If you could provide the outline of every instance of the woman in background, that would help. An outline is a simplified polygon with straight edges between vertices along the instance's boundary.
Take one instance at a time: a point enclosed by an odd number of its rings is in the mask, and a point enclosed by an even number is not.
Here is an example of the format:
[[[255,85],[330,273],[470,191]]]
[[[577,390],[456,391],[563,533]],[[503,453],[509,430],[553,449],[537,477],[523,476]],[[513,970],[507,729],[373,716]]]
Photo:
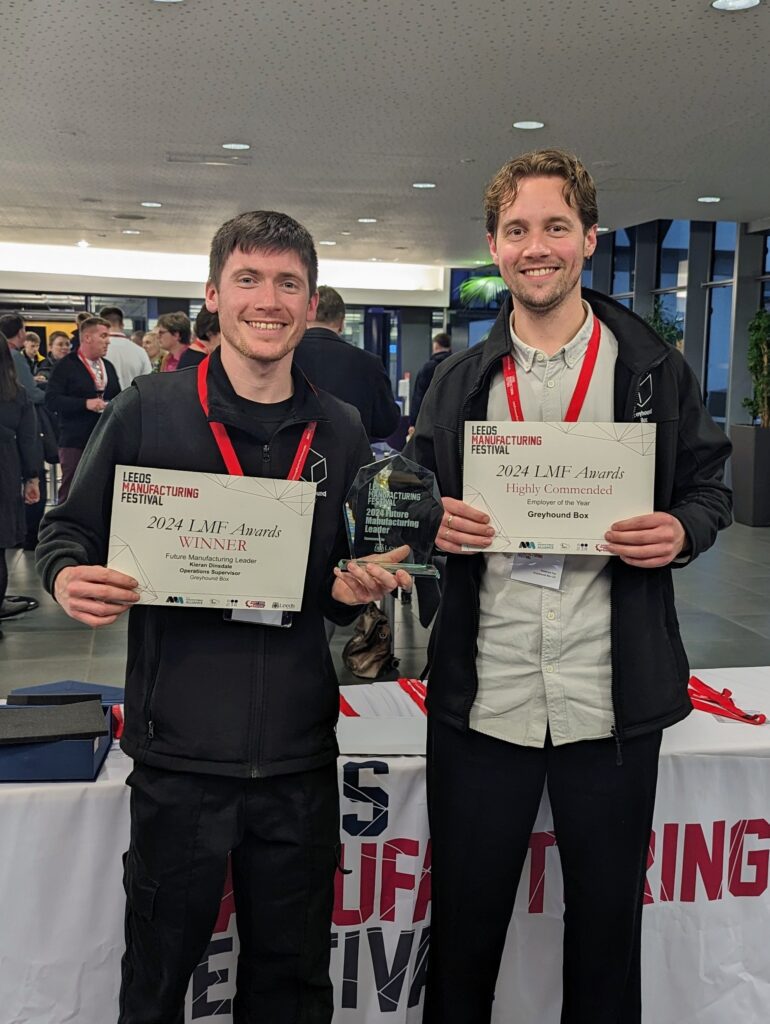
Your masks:
[[[71,351],[72,345],[70,338],[64,331],[54,331],[48,340],[48,353],[45,359],[40,363],[37,371],[44,379],[46,383],[58,361],[65,356]]]
[[[165,354],[160,347],[158,335],[155,331],[145,333],[142,344],[150,359],[152,366],[152,372],[155,373],[160,371],[163,360]]]
[[[38,467],[42,465],[43,459],[35,411],[28,398],[25,390],[19,385],[6,338],[0,333],[0,607],[4,617],[29,608],[29,604],[24,598],[24,607],[8,609],[3,607],[8,583],[8,571],[5,555],[6,549],[20,546],[24,541],[26,530],[24,503],[35,504],[39,499]]]

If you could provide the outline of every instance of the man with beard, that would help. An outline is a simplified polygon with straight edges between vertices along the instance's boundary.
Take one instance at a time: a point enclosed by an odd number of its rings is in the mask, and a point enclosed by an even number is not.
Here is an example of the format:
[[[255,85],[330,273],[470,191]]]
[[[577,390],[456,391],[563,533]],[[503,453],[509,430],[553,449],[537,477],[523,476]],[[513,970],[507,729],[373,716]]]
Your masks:
[[[108,407],[86,451],[68,501],[50,512],[43,526],[38,563],[45,585],[69,615],[93,627],[110,624],[130,606],[123,749],[136,762],[131,777],[131,841],[125,864],[126,923],[119,1024],[182,1024],[187,983],[208,945],[218,913],[230,854],[240,947],[233,1021],[330,1023],[333,1010],[329,967],[333,883],[339,839],[335,727],[339,706],[337,683],[324,635],[324,615],[340,623],[353,621],[363,605],[412,580],[402,569],[393,575],[371,561],[341,574],[336,562],[348,552],[341,507],[356,472],[372,455],[357,411],[311,385],[292,365],[293,353],[316,309],[317,256],[311,236],[286,214],[259,211],[239,215],[219,229],[212,244],[205,305],[220,318],[221,346],[194,371],[141,376]],[[116,464],[283,479],[308,479],[317,460],[327,461],[326,493],[317,495],[302,606],[287,629],[261,622],[228,622],[218,610],[138,604],[137,580],[105,567]],[[389,557],[402,562],[409,550],[400,547]]]
[[[564,879],[565,914],[562,1024],[639,1024],[641,1017],[640,946],[642,900],[662,729],[689,714],[688,669],[674,610],[671,567],[690,563],[730,521],[730,495],[721,478],[730,443],[704,410],[697,380],[678,351],[617,302],[581,287],[581,270],[596,246],[597,205],[594,183],[578,159],[557,149],[517,156],[500,170],[484,193],[490,253],[510,291],[487,341],[439,365],[417,421],[410,454],[437,474],[445,509],[437,545],[448,555],[442,604],[430,646],[428,794],[433,848],[433,917],[424,1021],[434,1024],[488,1024],[506,933],[541,794],[547,784]],[[514,554],[484,553],[494,532],[486,515],[461,501],[463,422],[483,420],[565,421],[579,419],[587,422],[657,422],[654,512],[612,524],[606,535],[606,555],[564,557],[557,590],[524,581]]]

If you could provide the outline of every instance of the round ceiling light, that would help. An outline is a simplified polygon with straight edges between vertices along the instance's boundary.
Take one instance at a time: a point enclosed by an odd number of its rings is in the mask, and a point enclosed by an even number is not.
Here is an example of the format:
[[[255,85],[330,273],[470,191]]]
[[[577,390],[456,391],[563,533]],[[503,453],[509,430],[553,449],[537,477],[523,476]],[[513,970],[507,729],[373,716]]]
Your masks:
[[[711,5],[715,10],[730,12],[741,11],[750,9],[759,5],[760,0],[713,0]]]
[[[222,144],[222,148],[227,150],[238,151],[245,151],[250,150],[251,146],[249,144],[237,142],[230,142]]]
[[[139,235],[142,233],[136,229],[123,229],[122,232],[123,235]]]
[[[436,188],[436,184],[431,182],[414,182],[411,186],[415,189],[432,189]]]
[[[329,246],[334,246],[337,244],[336,241],[330,240],[320,240],[318,245]]]
[[[715,196],[701,196],[696,200],[700,203],[710,204],[717,203],[721,202],[721,197]]]
[[[157,208],[161,208],[163,204],[159,202],[153,201],[143,201],[140,205],[145,208],[150,208],[154,209]]]
[[[521,121],[514,122],[513,127],[522,130],[534,130],[541,129],[545,127],[544,123],[536,120],[523,120]]]
[[[377,219],[375,218],[361,217],[363,218],[358,218],[358,223],[365,224],[372,224],[377,223]]]
[[[86,240],[85,239],[81,239],[76,243],[77,247],[84,248],[90,247],[90,243]]]

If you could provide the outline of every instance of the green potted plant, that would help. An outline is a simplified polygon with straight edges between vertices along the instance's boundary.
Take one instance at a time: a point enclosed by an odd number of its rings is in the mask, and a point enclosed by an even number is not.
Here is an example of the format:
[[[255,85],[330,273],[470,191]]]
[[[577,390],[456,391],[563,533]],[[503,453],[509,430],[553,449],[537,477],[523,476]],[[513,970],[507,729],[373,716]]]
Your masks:
[[[672,314],[665,309],[660,299],[657,296],[654,300],[652,312],[644,317],[645,322],[665,341],[674,346],[681,349],[683,342],[683,318],[681,314]]]
[[[495,275],[479,275],[468,278],[460,283],[458,290],[459,298],[463,305],[469,308],[487,308],[493,303],[501,301],[507,291],[507,287],[502,277]]]
[[[748,351],[748,367],[752,382],[752,395],[742,402],[753,420],[751,424],[733,424],[731,430],[733,446],[732,465],[734,511],[735,521],[751,526],[770,526],[770,311],[762,309],[757,312],[748,325],[749,346]]]

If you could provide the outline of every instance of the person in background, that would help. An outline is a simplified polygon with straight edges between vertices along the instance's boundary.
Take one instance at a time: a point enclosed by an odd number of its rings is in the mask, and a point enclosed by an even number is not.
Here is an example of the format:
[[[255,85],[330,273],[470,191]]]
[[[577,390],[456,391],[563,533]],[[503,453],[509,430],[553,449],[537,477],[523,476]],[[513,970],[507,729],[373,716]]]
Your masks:
[[[400,407],[394,398],[390,381],[382,361],[372,354],[347,343],[340,335],[344,329],[345,305],[340,293],[328,286],[321,286],[318,290],[319,297],[318,308],[314,319],[308,321],[308,328],[295,354],[295,361],[312,383],[357,408],[369,440],[386,438],[396,430],[400,421]]]
[[[204,347],[207,354],[211,354],[220,346],[221,340],[221,332],[218,314],[211,312],[204,306],[199,312],[196,318],[195,325],[195,334],[197,339]]]
[[[196,365],[201,362],[219,345],[219,327],[217,314],[209,312],[204,305],[199,312],[196,318],[194,330],[194,337],[187,351],[183,352],[179,360],[178,369],[182,369]],[[212,337],[217,340],[210,344],[206,336],[211,324],[216,324],[216,328],[212,330]]]
[[[25,335],[23,354],[35,382],[38,383],[44,382],[46,378],[41,372],[41,367],[44,361],[44,357],[40,354],[41,338],[39,334],[30,330],[26,330]]]
[[[164,356],[164,353],[160,346],[158,335],[156,331],[149,331],[144,334],[143,339],[143,347],[150,360],[153,373],[160,372]]]
[[[39,367],[39,373],[45,379],[39,383],[44,387],[48,380],[53,369],[60,359],[69,354],[72,348],[70,337],[66,332],[60,331],[55,331],[50,336],[48,340],[48,350],[47,355]]]
[[[191,324],[188,316],[181,311],[161,315],[158,319],[155,329],[158,336],[160,346],[166,354],[161,367],[161,372],[172,372],[177,370],[182,356],[187,350],[191,341]]]
[[[451,355],[451,341],[448,334],[442,332],[433,336],[432,343],[432,354],[428,361],[422,366],[417,375],[412,396],[410,420],[412,428],[416,422],[420,407],[438,366]]]
[[[79,346],[79,334],[80,326],[84,320],[90,318],[93,314],[86,311],[82,311],[77,314],[76,321],[76,327],[70,338],[73,352],[76,352]]]
[[[115,307],[103,307],[98,315],[109,323],[109,344],[106,356],[116,369],[122,391],[131,384],[135,377],[152,372],[152,367],[148,356],[142,349],[133,344],[123,331],[124,321],[122,309]]]
[[[7,340],[0,333],[0,619],[5,619],[35,607],[37,602],[21,597],[7,597],[8,570],[6,560],[6,549],[17,547],[23,543],[26,531],[24,504],[36,504],[39,500],[38,471],[43,461],[34,408],[23,387],[19,384]]]
[[[80,348],[58,362],[49,379],[45,395],[46,408],[59,417],[59,454],[62,476],[59,492],[59,503],[66,500],[76,470],[89,438],[107,405],[121,390],[116,370],[111,362],[105,358],[109,344],[109,321],[98,317],[90,317],[83,321],[80,328]]]
[[[31,403],[37,410],[42,408],[45,398],[42,382],[36,383],[23,352],[26,339],[26,330],[23,318],[17,313],[0,315],[0,332],[7,340],[18,381],[25,391]],[[33,505],[28,505],[25,511],[27,522],[27,533],[24,544],[26,549],[33,549],[36,542],[38,529],[45,507],[47,496],[46,471],[44,463],[41,459],[37,475],[39,482],[39,500]],[[38,432],[42,429],[38,421]]]
[[[17,312],[0,316],[0,334],[4,334],[13,361],[17,379],[26,392],[32,404],[36,406],[43,403],[45,397],[43,391],[36,385],[28,364],[23,352],[26,339],[26,330],[23,318]]]
[[[130,337],[130,339],[133,343],[139,347],[143,347],[143,340],[145,332],[141,330],[135,330]]]
[[[445,511],[435,546],[448,554],[442,601],[429,649],[428,803],[432,841],[432,916],[424,1024],[489,1024],[501,958],[518,885],[543,791],[548,790],[564,886],[563,993],[561,1024],[641,1024],[640,952],[643,902],[662,730],[689,715],[688,666],[677,623],[672,575],[709,548],[731,519],[731,498],[722,478],[731,443],[704,409],[699,382],[681,354],[617,301],[580,287],[584,261],[596,248],[598,211],[594,181],[575,155],[552,149],[523,154],[506,163],[487,186],[484,198],[488,246],[509,292],[486,341],[441,363],[423,403],[408,453],[436,475]],[[465,423],[483,421],[656,423],[654,511],[607,524],[601,551],[587,556],[549,556],[552,579],[541,584],[527,574],[527,558],[487,550],[495,532],[486,513],[462,501]]]

